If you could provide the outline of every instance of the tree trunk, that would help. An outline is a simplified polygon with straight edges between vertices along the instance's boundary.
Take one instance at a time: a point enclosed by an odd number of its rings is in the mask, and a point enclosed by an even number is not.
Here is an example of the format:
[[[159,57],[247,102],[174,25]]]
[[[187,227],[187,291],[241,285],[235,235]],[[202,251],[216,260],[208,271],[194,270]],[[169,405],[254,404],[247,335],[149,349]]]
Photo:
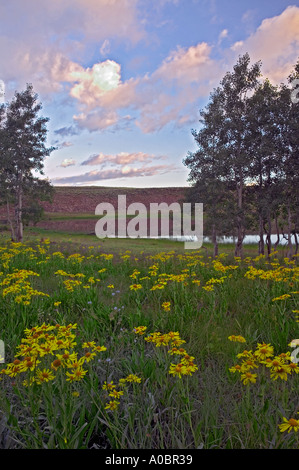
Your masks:
[[[23,229],[22,214],[23,194],[22,182],[23,180],[22,174],[21,174],[19,179],[19,183],[17,195],[16,222],[16,233],[18,243],[23,241]]]
[[[260,212],[259,217],[259,238],[260,236],[259,245],[259,254],[265,255],[264,254],[264,226],[262,214]]]
[[[287,208],[288,216],[288,251],[287,255],[290,259],[293,255],[293,247],[291,238],[292,234],[292,224],[291,209],[289,204]]]
[[[243,187],[242,180],[237,188],[238,204],[237,225],[237,240],[235,250],[235,256],[242,256],[243,252],[244,227],[243,226],[243,197],[242,199],[243,193]]]
[[[278,222],[278,217],[276,213],[275,216],[275,225],[276,229],[277,239],[274,245],[276,251],[277,246],[279,245],[280,239],[280,234]]]
[[[218,257],[218,250],[217,235],[216,231],[215,224],[213,224],[212,229],[212,242],[214,246],[214,259],[217,255]]]
[[[267,251],[268,257],[270,256],[272,247],[271,237],[272,233],[272,229],[271,216],[270,212],[268,212],[267,221],[268,227],[266,241],[267,247]]]
[[[15,233],[13,225],[11,218],[10,211],[10,207],[8,199],[7,200],[7,219],[10,227],[11,235],[11,239],[14,243],[15,239],[16,241],[15,237]]]

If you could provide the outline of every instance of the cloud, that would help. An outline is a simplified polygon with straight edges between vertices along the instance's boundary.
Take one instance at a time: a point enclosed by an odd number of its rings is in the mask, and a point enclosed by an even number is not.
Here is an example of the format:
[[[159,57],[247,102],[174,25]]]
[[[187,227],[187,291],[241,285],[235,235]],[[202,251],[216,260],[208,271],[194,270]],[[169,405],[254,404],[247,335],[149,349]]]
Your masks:
[[[76,164],[76,161],[72,159],[64,159],[60,165],[57,166],[61,167],[66,168],[66,167],[73,166]]]
[[[59,140],[55,140],[53,141],[52,142],[52,146],[56,147],[56,151],[58,149],[66,148],[74,145],[72,144],[74,143],[66,141],[59,143]]]
[[[138,0],[50,0],[27,0],[23,2],[19,0],[10,0],[9,4],[1,1],[0,10],[0,16],[2,21],[1,28],[5,35],[14,36],[16,30],[19,37],[27,43],[33,45],[36,37],[45,40],[51,39],[53,43],[60,42],[61,37],[68,40],[68,44],[78,45],[80,42],[103,41],[112,37],[128,41],[135,44],[146,36],[145,32],[139,19],[139,13]]]
[[[235,42],[231,47],[231,50],[235,52],[235,51],[240,52],[242,47],[243,50],[244,48],[244,41],[239,41]]]
[[[7,84],[12,82],[15,86],[24,87],[27,82],[34,83],[34,89],[40,94],[46,95],[58,92],[63,91],[63,82],[68,82],[76,73],[80,73],[82,67],[78,64],[72,61],[62,53],[55,50],[50,46],[44,44],[40,41],[33,47],[15,39],[0,37],[0,53],[1,75]]]
[[[8,3],[1,1],[0,8],[1,27],[0,40],[0,51],[1,77],[6,83],[10,82],[21,88],[28,82],[36,83],[36,92],[44,94],[62,91],[62,81],[68,81],[74,71],[80,72],[83,68],[78,64],[82,60],[86,60],[91,53],[89,48],[91,44],[98,44],[102,42],[102,50],[108,52],[109,38],[135,45],[147,36],[139,16],[138,0],[63,0],[38,0],[28,0],[24,2],[17,0],[12,0]]]
[[[100,49],[100,54],[103,56],[105,56],[110,53],[110,43],[108,39],[105,39],[105,40],[102,45]]]
[[[54,134],[59,135],[63,137],[74,135],[76,135],[78,134],[78,130],[76,127],[72,126],[67,126],[69,127],[63,127],[56,130],[54,130]]]
[[[71,85],[70,96],[77,100],[80,112],[74,116],[77,128],[86,129],[92,132],[116,127],[123,122],[132,123],[133,118],[136,126],[144,133],[151,133],[159,131],[171,123],[177,127],[184,126],[196,119],[198,110],[194,104],[201,98],[205,98],[218,83],[231,64],[223,64],[228,61],[228,50],[223,50],[227,60],[216,60],[212,58],[212,45],[204,41],[186,48],[178,47],[170,53],[152,73],[122,81],[121,65],[111,59],[94,64],[91,68],[84,68],[74,63],[64,63],[63,58],[56,58],[55,77],[64,77]],[[299,7],[292,6],[283,11],[281,15],[264,20],[256,31],[246,39],[237,42],[231,46],[231,63],[235,62],[238,55],[248,52],[253,62],[262,59],[264,75],[277,83],[287,77],[296,60],[299,47]],[[219,43],[228,35],[228,31],[223,29],[218,39]],[[127,112],[130,110],[129,118],[123,116],[123,111]]]
[[[98,109],[93,111],[89,113],[82,113],[78,115],[73,116],[79,128],[83,129],[87,129],[91,132],[102,130],[112,126],[118,123],[119,117],[117,113],[113,111],[106,111],[102,109]]]
[[[248,52],[253,62],[262,59],[262,74],[274,83],[278,84],[285,80],[298,59],[299,43],[299,7],[293,6],[288,6],[280,15],[270,18],[264,19],[258,29],[245,40],[235,43],[231,49],[239,54],[243,54],[244,52]]]
[[[200,43],[188,48],[179,47],[171,53],[151,75],[146,74],[142,77],[132,78],[124,82],[121,81],[121,68],[113,61],[106,61],[101,64],[97,64],[97,68],[87,69],[85,73],[79,74],[78,83],[73,86],[70,93],[77,99],[82,110],[81,114],[73,116],[79,128],[87,128],[90,132],[114,126],[125,118],[121,114],[122,110],[132,109],[135,113],[135,124],[145,133],[157,131],[172,122],[179,126],[195,119],[197,111],[193,103],[199,98],[205,96],[220,77],[222,72],[219,64],[210,58],[211,48],[207,43]]]
[[[95,165],[111,163],[118,165],[125,165],[137,162],[151,161],[157,158],[161,159],[166,157],[159,157],[141,152],[132,153],[122,152],[118,154],[111,155],[100,153],[101,154],[92,155],[86,160],[81,163],[82,166],[87,165]]]
[[[280,15],[265,19],[250,37],[241,38],[229,48],[222,50],[222,57],[215,60],[212,47],[217,47],[228,34],[227,28],[222,30],[214,45],[202,42],[186,47],[176,46],[153,72],[123,80],[122,75],[122,66],[115,60],[92,61],[92,44],[103,57],[109,53],[111,40],[125,42],[135,46],[140,40],[148,39],[145,29],[145,18],[140,18],[141,4],[138,0],[54,0],[30,0],[24,1],[0,2],[0,15],[1,21],[0,46],[1,79],[8,85],[23,86],[28,82],[33,83],[37,92],[50,97],[55,93],[69,93],[69,98],[77,108],[73,115],[74,125],[55,130],[55,134],[64,137],[78,134],[83,128],[91,132],[132,127],[133,123],[144,133],[154,133],[170,125],[178,127],[193,123],[198,118],[199,99],[205,99],[236,60],[238,55],[248,52],[252,61],[263,60],[262,73],[276,84],[287,77],[298,57],[299,43],[299,7],[289,6]],[[206,6],[216,4],[213,0],[204,2]],[[159,3],[167,6],[168,0]],[[249,17],[249,10],[243,19]]]
[[[218,38],[218,45],[220,45],[224,38],[225,39],[228,35],[228,31],[227,29],[223,29],[219,35]]]
[[[172,51],[153,75],[153,78],[160,78],[166,81],[177,80],[181,85],[200,80],[207,77],[209,66],[214,63],[210,57],[211,50],[211,46],[204,42],[188,48],[179,47],[174,51]]]
[[[91,171],[80,175],[70,176],[62,178],[55,178],[51,180],[54,185],[69,185],[96,182],[113,179],[124,178],[138,177],[153,176],[168,173],[171,171],[175,171],[176,167],[173,165],[159,165],[147,167],[136,168],[126,165],[120,169],[111,168],[113,169],[99,170]]]
[[[73,146],[73,143],[68,141],[66,141],[62,142],[59,146],[59,148],[63,148]]]
[[[146,97],[140,108],[140,115],[136,122],[142,131],[146,133],[154,132],[161,129],[170,123],[172,123],[179,127],[195,121],[198,110],[194,104],[201,98],[205,97],[216,84],[224,72],[219,63],[211,59],[211,47],[206,43],[200,43],[196,45],[186,48],[179,47],[168,56],[150,77],[145,77],[142,83],[138,84],[142,92],[139,96],[143,98]],[[150,98],[154,96],[154,100]]]
[[[94,105],[105,93],[118,87],[120,83],[120,65],[110,59],[103,62],[94,64],[92,68],[83,69],[80,71],[76,71],[71,74],[69,78],[77,82],[71,89],[70,94],[73,97],[77,99],[88,107]]]

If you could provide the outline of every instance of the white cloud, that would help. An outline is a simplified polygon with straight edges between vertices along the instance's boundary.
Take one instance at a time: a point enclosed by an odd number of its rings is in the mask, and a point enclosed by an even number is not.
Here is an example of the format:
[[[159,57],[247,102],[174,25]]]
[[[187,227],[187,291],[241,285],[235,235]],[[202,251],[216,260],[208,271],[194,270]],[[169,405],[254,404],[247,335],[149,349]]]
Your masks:
[[[105,93],[118,87],[120,83],[120,74],[121,66],[114,61],[110,60],[107,60],[103,62],[94,64],[92,68],[77,70],[70,74],[70,79],[76,80],[77,83],[71,88],[70,95],[75,98],[88,107],[94,105]]]
[[[228,35],[228,31],[227,29],[223,29],[219,35],[218,40],[218,45],[220,45],[224,38],[225,39]]]
[[[76,161],[72,159],[64,159],[60,165],[58,166],[60,167],[67,168],[65,167],[74,166],[76,163]]]
[[[240,51],[243,45],[244,45],[244,41],[239,41],[235,42],[231,47],[231,50],[234,51]]]

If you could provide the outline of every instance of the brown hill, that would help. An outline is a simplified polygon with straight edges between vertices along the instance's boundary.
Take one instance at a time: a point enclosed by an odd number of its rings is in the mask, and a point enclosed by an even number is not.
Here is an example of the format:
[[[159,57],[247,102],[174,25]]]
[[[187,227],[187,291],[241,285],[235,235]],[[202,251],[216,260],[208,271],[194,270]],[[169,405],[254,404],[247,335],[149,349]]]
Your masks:
[[[118,195],[126,195],[127,206],[136,202],[143,203],[149,209],[150,203],[158,203],[165,202],[168,204],[175,202],[182,202],[185,197],[187,188],[178,187],[160,188],[120,188],[98,187],[55,187],[55,194],[52,203],[42,203],[46,212],[52,213],[83,214],[94,214],[96,206],[103,202],[111,203],[117,211]]]
[[[95,210],[97,205],[104,202],[112,204],[116,212],[118,207],[118,195],[125,195],[127,207],[133,203],[143,203],[149,212],[151,203],[160,203],[164,202],[169,205],[175,202],[182,203],[185,199],[187,188],[181,187],[157,188],[121,188],[99,187],[55,187],[55,194],[51,203],[47,202],[42,203],[45,213],[44,219],[37,223],[37,227],[49,230],[58,230],[68,232],[94,233],[95,227]],[[7,224],[6,215],[6,206],[0,206],[0,223]],[[170,231],[172,224],[170,220]]]

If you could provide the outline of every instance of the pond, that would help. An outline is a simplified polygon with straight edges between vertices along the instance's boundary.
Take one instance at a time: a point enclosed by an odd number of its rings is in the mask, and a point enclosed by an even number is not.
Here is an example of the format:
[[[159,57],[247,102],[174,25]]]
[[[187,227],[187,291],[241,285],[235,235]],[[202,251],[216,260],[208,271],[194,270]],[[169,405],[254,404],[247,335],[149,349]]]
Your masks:
[[[258,244],[260,238],[259,235],[246,235],[243,242],[245,244]],[[230,237],[232,236],[228,237],[221,237],[217,238],[217,240],[219,244],[224,243],[236,243],[236,237]],[[287,245],[287,240],[281,236],[280,235],[280,240],[279,245]],[[277,240],[277,235],[271,235],[271,244],[275,244]],[[211,239],[208,237],[204,237],[204,242],[211,242]],[[295,239],[293,235],[291,239],[293,244],[295,244]],[[264,241],[266,245],[266,236],[264,236]]]
[[[164,237],[144,237],[142,238],[161,239],[169,239],[174,241],[178,241],[185,242],[185,241],[192,242],[197,242],[198,238],[195,236],[188,236]],[[243,244],[258,244],[259,240],[259,235],[246,235],[244,239]],[[226,237],[217,237],[218,244],[235,244],[237,239],[231,236]],[[280,240],[279,245],[287,245],[287,240],[280,235]],[[271,235],[271,241],[273,245],[277,242],[277,235]],[[211,243],[211,237],[203,237],[203,242]],[[295,244],[295,239],[292,235],[292,243]],[[264,236],[265,245],[266,243],[266,236]]]

